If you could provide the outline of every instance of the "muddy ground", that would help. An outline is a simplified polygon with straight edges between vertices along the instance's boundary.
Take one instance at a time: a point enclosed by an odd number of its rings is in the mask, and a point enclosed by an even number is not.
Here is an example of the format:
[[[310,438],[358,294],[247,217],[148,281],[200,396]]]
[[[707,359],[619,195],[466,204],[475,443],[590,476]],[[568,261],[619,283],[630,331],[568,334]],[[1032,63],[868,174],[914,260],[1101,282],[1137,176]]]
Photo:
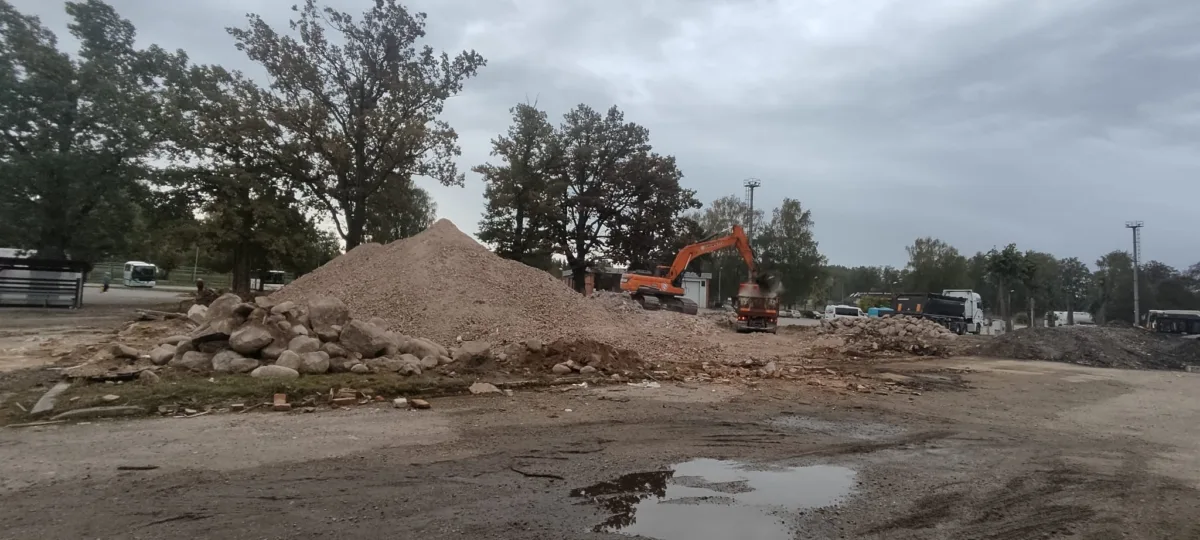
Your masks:
[[[432,411],[414,411],[383,404],[317,412],[213,414],[191,418],[110,420],[0,430],[0,538],[623,538],[622,532],[660,538],[1083,538],[1200,538],[1200,454],[1200,374],[1102,369],[1061,364],[961,357],[948,359],[839,364],[838,369],[909,388],[912,392],[866,393],[773,379],[751,384],[666,383],[656,389],[624,385],[536,389],[506,395],[432,398]]]

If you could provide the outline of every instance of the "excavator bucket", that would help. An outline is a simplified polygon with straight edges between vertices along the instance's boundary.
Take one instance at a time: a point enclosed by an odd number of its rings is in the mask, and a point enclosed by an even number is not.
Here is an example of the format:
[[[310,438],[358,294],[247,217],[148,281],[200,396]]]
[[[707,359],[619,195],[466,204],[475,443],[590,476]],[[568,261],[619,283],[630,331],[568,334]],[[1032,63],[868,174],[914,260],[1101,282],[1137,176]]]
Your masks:
[[[755,277],[754,281],[764,293],[774,292],[779,282],[778,277],[769,273],[763,272]]]

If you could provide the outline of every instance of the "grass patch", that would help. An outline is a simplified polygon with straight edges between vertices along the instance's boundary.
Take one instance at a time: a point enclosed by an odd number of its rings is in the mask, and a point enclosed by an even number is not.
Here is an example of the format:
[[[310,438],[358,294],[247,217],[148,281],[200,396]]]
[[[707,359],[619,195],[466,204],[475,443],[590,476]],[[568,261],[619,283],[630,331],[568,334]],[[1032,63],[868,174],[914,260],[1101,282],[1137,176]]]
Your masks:
[[[247,375],[229,375],[207,378],[182,374],[162,373],[162,380],[156,384],[145,385],[133,380],[123,384],[77,383],[60,398],[56,412],[86,407],[109,405],[134,405],[144,407],[151,413],[156,412],[160,406],[178,406],[199,409],[210,407],[224,407],[234,403],[243,403],[247,406],[269,401],[275,393],[285,393],[293,403],[311,397],[318,397],[318,403],[333,390],[348,388],[359,390],[369,390],[372,394],[386,397],[431,396],[464,393],[471,382],[458,379],[438,379],[426,377],[404,377],[394,374],[375,374],[367,376],[356,374],[307,375],[297,379],[288,380],[252,378]],[[121,399],[108,403],[101,398],[107,394],[119,395]]]

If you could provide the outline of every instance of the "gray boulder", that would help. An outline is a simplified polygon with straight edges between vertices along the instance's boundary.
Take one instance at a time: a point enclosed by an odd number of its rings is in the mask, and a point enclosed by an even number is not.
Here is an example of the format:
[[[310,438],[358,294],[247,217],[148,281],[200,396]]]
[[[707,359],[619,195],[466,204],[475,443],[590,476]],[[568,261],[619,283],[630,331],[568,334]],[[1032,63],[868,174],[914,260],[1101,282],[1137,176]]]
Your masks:
[[[371,372],[371,368],[365,364],[357,363],[350,367],[349,371],[356,374],[365,374]]]
[[[178,369],[185,369],[189,371],[205,373],[211,370],[212,366],[212,359],[213,355],[197,351],[189,351],[171,360],[168,365]]]
[[[260,324],[252,323],[243,326],[232,333],[229,340],[231,348],[241,354],[254,354],[271,344],[274,340],[272,333],[264,326]]]
[[[386,332],[375,326],[360,320],[353,320],[345,325],[340,336],[340,343],[347,351],[360,354],[365,358],[372,358],[385,351],[390,343]]]
[[[235,311],[242,302],[241,298],[237,294],[231,293],[227,293],[214,300],[208,307],[205,321],[217,321],[230,318],[234,315]]]
[[[302,364],[302,356],[294,351],[287,350],[282,352],[276,361],[275,365],[286,367],[294,370],[298,370]]]
[[[258,307],[265,310],[269,310],[274,307],[275,303],[270,297],[265,295],[255,297],[254,302]]]
[[[163,345],[164,344],[176,345],[184,341],[188,341],[192,338],[186,335],[174,335],[169,337],[162,341]]]
[[[560,375],[565,375],[573,373],[575,371],[565,364],[561,363],[553,366],[551,371],[555,374]]]
[[[304,336],[296,336],[289,341],[288,350],[300,354],[319,351],[322,344],[319,339]]]
[[[444,347],[426,338],[412,338],[402,343],[400,348],[402,352],[409,353],[422,358],[426,356],[449,356],[448,350]]]
[[[308,324],[319,336],[323,333],[327,334],[331,331],[333,326],[345,326],[350,320],[349,308],[340,299],[333,297],[318,297],[308,302]]]
[[[484,341],[469,341],[461,344],[454,353],[453,360],[456,362],[464,362],[468,361],[478,363],[490,358],[490,350],[491,344]]]
[[[212,368],[215,373],[246,373],[252,371],[259,366],[259,362],[255,359],[247,358],[243,356],[235,351],[230,350],[218,353],[212,357]]]
[[[297,324],[292,326],[290,330],[291,335],[296,336],[309,336],[310,334],[308,328],[301,324]]]
[[[298,371],[305,374],[324,374],[330,370],[330,358],[328,354],[322,351],[317,351],[301,355],[301,362]]]
[[[271,309],[271,314],[283,315],[290,311],[296,307],[295,303],[291,301],[285,301],[274,305]]]
[[[328,342],[330,343],[325,343],[321,346],[320,350],[326,353],[332,358],[344,358],[349,356],[349,353],[337,343]]]
[[[285,340],[277,337],[272,343],[265,347],[259,352],[259,356],[266,360],[276,360],[283,352],[287,350],[288,342]]]
[[[367,359],[364,364],[372,370],[376,372],[399,372],[405,366],[405,362],[395,357],[379,357],[375,358]]]
[[[427,370],[435,368],[439,365],[439,360],[437,356],[429,355],[420,359],[420,366],[423,370]]]
[[[299,378],[300,373],[294,369],[277,365],[266,365],[256,368],[251,372],[251,376],[257,378],[293,379]]]
[[[197,324],[201,324],[206,320],[209,307],[199,304],[195,304],[189,308],[187,312],[187,318]]]
[[[115,358],[136,359],[141,353],[136,349],[127,345],[117,343],[112,345],[112,353]]]
[[[150,352],[151,362],[156,365],[165,365],[174,357],[176,349],[176,345],[164,344],[155,348]]]

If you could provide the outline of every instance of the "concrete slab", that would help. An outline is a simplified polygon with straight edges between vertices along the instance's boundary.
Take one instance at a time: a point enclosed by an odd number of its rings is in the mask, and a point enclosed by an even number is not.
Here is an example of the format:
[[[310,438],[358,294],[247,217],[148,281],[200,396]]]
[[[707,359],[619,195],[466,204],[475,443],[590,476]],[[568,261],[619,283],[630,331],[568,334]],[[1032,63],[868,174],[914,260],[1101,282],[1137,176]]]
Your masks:
[[[45,415],[53,411],[57,398],[71,386],[71,382],[60,382],[45,393],[36,403],[30,413],[31,416],[36,417]]]

